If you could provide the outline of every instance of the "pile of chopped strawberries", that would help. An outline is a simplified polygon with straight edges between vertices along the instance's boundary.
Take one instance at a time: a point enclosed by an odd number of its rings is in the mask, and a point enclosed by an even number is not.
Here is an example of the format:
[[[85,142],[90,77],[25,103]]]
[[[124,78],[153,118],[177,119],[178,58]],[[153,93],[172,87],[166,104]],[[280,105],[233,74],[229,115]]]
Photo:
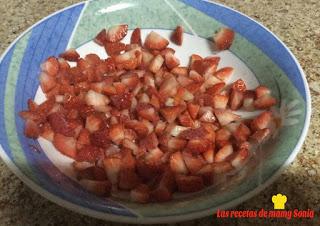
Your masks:
[[[42,137],[50,141],[61,153],[74,159],[73,166],[77,173],[79,182],[84,188],[97,194],[106,196],[119,190],[130,191],[131,200],[140,203],[171,201],[173,192],[195,192],[213,184],[217,174],[225,174],[233,170],[241,168],[249,158],[253,144],[261,144],[269,138],[277,125],[275,117],[269,109],[277,103],[267,87],[260,86],[253,90],[247,90],[245,82],[240,79],[231,84],[226,84],[233,72],[233,67],[218,68],[220,58],[216,56],[202,57],[193,53],[189,66],[181,66],[174,49],[168,47],[169,41],[154,31],[148,34],[143,44],[139,28],[133,29],[130,44],[120,42],[127,35],[128,25],[118,25],[102,31],[93,40],[107,51],[109,58],[102,59],[94,53],[81,57],[75,49],[70,49],[56,57],[49,57],[41,66],[40,85],[47,98],[42,104],[36,104],[31,98],[28,102],[29,109],[20,113],[25,122],[25,136],[32,138]],[[232,30],[224,28],[214,35],[214,44],[218,50],[229,49],[235,34]],[[239,109],[247,111],[263,110],[257,117],[250,119],[242,119],[235,111]],[[183,28],[179,25],[170,38],[178,45],[183,45]],[[76,62],[76,66],[70,66],[69,62]]]

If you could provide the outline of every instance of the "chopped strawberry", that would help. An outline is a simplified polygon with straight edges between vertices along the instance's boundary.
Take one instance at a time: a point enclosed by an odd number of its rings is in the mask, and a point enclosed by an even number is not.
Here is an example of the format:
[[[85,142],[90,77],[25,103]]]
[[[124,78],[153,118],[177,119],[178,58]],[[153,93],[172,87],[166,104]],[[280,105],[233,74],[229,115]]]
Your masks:
[[[211,146],[210,141],[209,141],[206,139],[196,138],[198,139],[193,139],[188,141],[186,148],[186,150],[190,151],[191,152],[196,154],[198,153],[202,153],[208,150],[210,147]]]
[[[202,60],[195,60],[192,65],[190,69],[195,71],[204,76],[205,79],[207,79],[215,73],[218,66],[219,60],[220,62],[220,57],[214,56],[210,56],[212,57],[207,57]]]
[[[240,123],[240,124],[233,134],[235,138],[238,142],[243,142],[247,140],[249,139],[247,138],[251,135],[251,131],[250,130],[244,123]]]
[[[195,67],[194,63],[197,61],[200,61],[204,59],[200,56],[196,54],[192,54],[190,57],[189,69],[190,67],[191,69]]]
[[[160,101],[157,95],[152,95],[150,100],[150,104],[155,108],[158,110],[160,109]]]
[[[275,98],[269,95],[264,95],[266,96],[263,96],[259,98],[254,101],[254,107],[258,109],[267,109],[275,105],[276,105],[277,101]]]
[[[119,175],[119,183],[118,185],[120,189],[125,190],[130,190],[134,188],[141,182],[139,178],[134,169],[121,169]]]
[[[192,70],[189,72],[189,76],[193,81],[198,83],[199,82],[204,82],[204,77],[197,72],[198,71]]]
[[[56,112],[54,113],[53,113],[48,116],[48,120],[51,126],[51,127],[55,133],[59,133],[65,136],[72,137],[75,135],[74,130],[71,125],[66,119],[65,115],[64,115],[60,112]]]
[[[130,41],[131,44],[137,44],[141,46],[142,46],[141,35],[141,29],[139,28],[135,28],[132,33]]]
[[[61,134],[57,133],[54,135],[53,144],[62,154],[63,154],[68,156],[72,158],[75,158],[77,154],[76,147],[76,140],[72,137],[67,137]]]
[[[86,100],[87,105],[95,107],[100,106],[101,106],[105,105],[109,103],[109,101],[108,97],[102,94],[96,92],[92,90],[89,90],[86,95],[85,98],[85,102]]]
[[[107,42],[106,37],[107,34],[106,29],[102,29],[96,36],[94,39],[94,42],[101,46],[105,46],[103,45]]]
[[[154,57],[150,63],[149,68],[150,71],[154,73],[156,73],[161,67],[164,62],[164,60],[162,56],[160,55],[158,55]]]
[[[226,173],[232,170],[233,168],[231,164],[229,163],[231,162],[217,162],[212,164],[212,169],[214,173],[215,174],[219,174]]]
[[[190,192],[194,192],[202,190],[204,187],[204,183],[202,177],[198,176],[193,176],[177,175],[176,177],[176,181],[178,189],[181,192],[185,192],[189,193]]]
[[[175,75],[178,76],[187,76],[188,74],[188,68],[186,67],[174,67],[170,72]]]
[[[45,62],[41,64],[41,69],[50,76],[56,76],[58,74],[59,70],[59,63],[57,59],[58,58],[53,57],[49,57]]]
[[[182,153],[180,151],[173,153],[170,157],[170,167],[173,172],[177,174],[187,174],[188,172],[188,170],[185,164]]]
[[[103,162],[104,164],[104,168],[106,172],[108,179],[113,185],[116,185],[118,182],[119,173],[121,168],[121,159],[117,156],[112,156],[105,158]]]
[[[190,115],[188,111],[186,111],[182,114],[180,114],[178,118],[181,125],[184,126],[188,127],[192,127],[194,126],[194,122]]]
[[[130,89],[134,89],[137,85],[139,82],[139,78],[137,74],[135,73],[128,73],[130,74],[126,74],[122,76],[121,77],[121,83],[122,83],[128,87]]]
[[[201,155],[194,155],[188,152],[182,152],[183,157],[185,164],[187,168],[191,174],[194,174],[201,169],[205,162]]]
[[[43,72],[42,72],[39,77],[40,84],[41,88],[44,93],[47,93],[55,87],[57,83],[56,80],[56,78],[48,75],[47,73]]]
[[[152,149],[147,152],[145,156],[145,160],[147,164],[153,164],[151,165],[158,164],[159,160],[160,160],[164,153],[158,148],[157,147],[153,149]]]
[[[218,151],[215,155],[214,161],[217,162],[222,162],[226,160],[233,152],[233,148],[231,144],[227,144],[229,145],[226,145],[220,149]]]
[[[91,134],[90,135],[90,140],[89,142],[94,145],[101,148],[108,148],[110,146],[111,142],[109,135],[109,131],[106,129],[102,129],[104,130],[99,130],[94,132]],[[86,132],[82,131],[82,135],[80,132],[81,135],[85,136],[86,134]]]
[[[125,109],[129,109],[131,106],[131,102],[132,96],[131,94],[126,92],[126,93],[121,94],[117,95],[113,95],[110,97],[112,105],[117,109],[121,110]]]
[[[109,56],[117,55],[121,53],[121,52],[125,50],[126,46],[124,43],[120,42],[106,42],[104,46],[106,51]]]
[[[162,166],[160,162],[160,159],[157,163],[151,162],[152,163],[147,163],[142,159],[138,159],[137,162],[137,172],[140,178],[141,178],[146,181],[148,181],[158,176],[163,171]]]
[[[110,27],[107,32],[106,37],[106,41],[109,42],[117,42],[121,40],[126,36],[128,28],[128,25],[124,24],[120,25],[118,25]]]
[[[215,84],[212,86],[208,88],[207,87],[206,93],[213,96],[221,93],[223,89],[224,89],[226,84],[224,82],[220,82],[216,84]]]
[[[153,31],[147,35],[147,36],[144,44],[147,49],[156,50],[161,50],[165,48],[169,44],[168,40],[163,37],[157,33]]]
[[[137,133],[139,137],[143,137],[147,135],[149,131],[147,126],[143,123],[139,121],[135,120],[129,120],[131,121],[127,121],[125,124],[126,127],[132,129]]]
[[[243,102],[244,96],[243,92],[233,89],[231,92],[230,97],[229,103],[231,111],[232,110],[237,110],[242,106]]]
[[[160,109],[160,111],[161,115],[165,118],[167,122],[171,123],[175,121],[175,120],[181,112],[181,107],[179,106],[168,106],[170,107],[165,107]]]
[[[249,156],[249,151],[250,150],[246,149],[243,148],[239,150],[236,154],[231,161],[230,160],[232,166],[239,169],[240,168],[245,164],[246,160],[248,160]]]
[[[169,150],[182,150],[185,146],[187,142],[186,141],[186,140],[173,137],[171,137],[168,139],[167,146]]]
[[[141,103],[137,105],[136,109],[139,116],[143,118],[152,122],[157,122],[159,120],[159,116],[157,111],[155,110],[151,104],[143,103]]]
[[[224,110],[216,109],[215,112],[215,114],[218,120],[222,126],[229,124],[231,122],[236,121],[240,119],[240,116],[235,114],[228,110]]]
[[[196,119],[200,108],[200,105],[191,103],[188,103],[187,108],[190,115],[192,119]]]
[[[218,32],[214,34],[213,41],[214,39],[214,47],[218,50],[224,50],[229,49],[232,44],[235,35],[234,31],[229,28],[221,28]]]
[[[151,52],[146,51],[142,51],[142,64],[143,68],[148,68],[149,65],[154,57],[153,54],[149,53]]]
[[[171,41],[176,44],[180,46],[182,45],[183,40],[183,36],[184,30],[182,26],[177,26],[175,30],[173,32],[171,37]]]
[[[211,164],[206,164],[208,165],[205,165],[196,173],[197,175],[202,177],[204,185],[209,186],[213,184],[214,180],[214,176],[212,166]]]
[[[177,92],[178,85],[179,85],[175,77],[170,75],[163,81],[159,89],[159,96],[169,97],[170,96],[174,96]]]
[[[116,125],[112,125],[109,130],[109,136],[110,138],[114,143],[119,145],[122,141],[124,138],[124,128],[122,124],[114,124]]]
[[[84,179],[83,179],[79,181],[80,184],[84,189],[88,190],[88,191],[100,196],[109,195],[111,191],[111,184],[110,182],[106,180],[107,181],[99,181]]]
[[[39,137],[40,133],[40,129],[38,125],[32,120],[27,119],[25,123],[25,127],[24,132],[25,136],[27,136],[27,137],[35,139]]]
[[[243,104],[243,108],[247,111],[254,111],[255,107],[254,106],[255,92],[251,90],[248,90],[244,92]]]
[[[261,86],[258,86],[255,90],[256,97],[257,99],[266,95],[271,95],[271,93],[270,89],[264,86],[260,85]]]
[[[175,50],[169,47],[166,48],[160,51],[160,53],[163,57],[164,56],[168,53],[171,53],[173,56],[175,54]]]
[[[228,103],[229,97],[225,95],[217,94],[213,96],[213,105],[215,109],[226,109]]]
[[[269,127],[273,119],[272,112],[268,111],[264,111],[266,112],[263,112],[255,118],[254,118],[250,124],[251,129],[254,131],[255,131],[267,128]]]
[[[158,136],[163,133],[163,132],[165,129],[167,125],[166,122],[165,122],[161,120],[160,119],[157,123],[156,127],[155,128],[155,132]]]
[[[100,158],[103,157],[103,152],[97,147],[89,145],[84,146],[79,150],[77,151],[75,159],[80,162],[83,161],[90,162],[94,162]]]
[[[232,89],[235,90],[242,92],[245,92],[246,90],[246,86],[245,82],[241,79],[239,79],[232,84]]]
[[[187,89],[187,90],[193,94],[194,94],[199,91],[201,87],[203,84],[202,82],[197,82],[199,83],[192,83],[184,87]]]
[[[68,61],[72,61],[75,62],[79,60],[80,56],[79,53],[74,49],[72,48],[65,51],[65,52],[60,54],[59,57],[63,58]]]
[[[200,127],[200,128],[193,129],[189,129],[182,131],[179,135],[180,138],[189,140],[194,139],[199,139],[205,137],[205,136],[207,133],[207,132],[204,127]]]
[[[266,141],[269,137],[271,133],[270,129],[266,128],[258,130],[250,137],[250,138],[259,144],[260,144]]]
[[[140,141],[140,146],[142,146],[146,148],[147,150],[151,150],[156,148],[157,147],[159,143],[158,138],[155,133],[150,133],[152,134],[147,135],[145,138]]]
[[[216,121],[216,117],[214,115],[211,107],[201,107],[199,112],[201,112],[201,117],[198,119],[202,122],[212,123]]]
[[[40,136],[47,140],[52,142],[54,137],[54,133],[49,123],[45,123],[41,128],[41,131]]]
[[[163,202],[168,201],[172,199],[172,193],[175,189],[176,185],[174,176],[173,172],[169,169],[166,169],[161,176],[160,175],[159,181],[156,187],[151,193],[152,199],[156,200],[154,201]]]
[[[227,81],[231,76],[234,70],[232,67],[225,67],[223,68],[222,68],[215,72],[214,76],[223,81]]]
[[[208,149],[208,150],[202,153],[203,158],[205,159],[207,163],[213,163],[214,159],[214,156],[215,154],[213,149]]]
[[[168,68],[168,69],[172,69],[178,66],[179,66],[180,62],[181,61],[170,52],[169,52],[165,54],[165,63]]]
[[[147,185],[143,184],[140,184],[135,188],[130,191],[130,197],[132,201],[140,203],[148,203],[150,199],[150,189]]]
[[[89,115],[86,119],[85,128],[91,133],[92,133],[99,130],[103,122],[101,118],[97,116],[92,114],[93,115]]]
[[[226,141],[230,139],[231,135],[231,132],[228,130],[224,128],[219,129],[216,133],[216,141],[218,142],[222,141]]]

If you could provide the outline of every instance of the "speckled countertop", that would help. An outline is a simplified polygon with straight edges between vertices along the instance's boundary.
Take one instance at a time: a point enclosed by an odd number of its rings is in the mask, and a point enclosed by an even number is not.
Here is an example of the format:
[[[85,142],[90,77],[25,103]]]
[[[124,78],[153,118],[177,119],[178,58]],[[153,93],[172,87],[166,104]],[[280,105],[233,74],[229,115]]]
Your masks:
[[[272,195],[280,192],[288,196],[287,209],[313,209],[319,213],[320,199],[320,68],[320,1],[314,0],[219,0],[221,2],[250,16],[263,24],[280,37],[296,56],[301,64],[306,74],[311,90],[313,110],[311,124],[307,138],[302,149],[293,163],[281,175],[274,183],[259,194],[237,207],[237,209],[250,209],[257,210],[261,208],[271,209],[273,205],[270,200]],[[25,186],[5,165],[0,159],[0,225],[121,225],[114,223],[101,221],[72,212],[48,201]],[[11,1],[0,0],[0,53],[2,53],[19,34],[33,24],[44,17],[62,8],[78,2],[78,0],[53,1],[49,0],[30,0],[26,1],[18,0]],[[210,216],[198,220],[183,222],[174,225],[270,225],[271,221],[246,219],[240,219],[236,221],[222,220]],[[277,225],[320,225],[319,219],[312,221],[294,219],[290,221],[284,220],[272,220]]]

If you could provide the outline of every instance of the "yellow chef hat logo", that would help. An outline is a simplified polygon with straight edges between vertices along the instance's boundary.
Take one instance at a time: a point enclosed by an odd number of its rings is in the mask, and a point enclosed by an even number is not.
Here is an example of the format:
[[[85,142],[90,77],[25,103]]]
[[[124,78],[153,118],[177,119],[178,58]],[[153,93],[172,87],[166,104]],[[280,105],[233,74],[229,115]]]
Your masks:
[[[287,202],[287,198],[286,195],[278,194],[277,195],[273,195],[272,197],[272,201],[274,204],[274,209],[279,210],[285,209],[285,203]]]

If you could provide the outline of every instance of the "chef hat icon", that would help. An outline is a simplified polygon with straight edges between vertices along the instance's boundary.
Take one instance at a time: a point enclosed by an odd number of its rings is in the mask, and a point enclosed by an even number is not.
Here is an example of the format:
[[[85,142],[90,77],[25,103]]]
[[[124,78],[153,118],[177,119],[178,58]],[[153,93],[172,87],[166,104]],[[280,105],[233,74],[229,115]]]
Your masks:
[[[277,195],[273,195],[272,197],[272,201],[274,204],[274,209],[280,209],[278,210],[285,209],[285,203],[287,202],[287,198],[286,195],[278,194]]]

